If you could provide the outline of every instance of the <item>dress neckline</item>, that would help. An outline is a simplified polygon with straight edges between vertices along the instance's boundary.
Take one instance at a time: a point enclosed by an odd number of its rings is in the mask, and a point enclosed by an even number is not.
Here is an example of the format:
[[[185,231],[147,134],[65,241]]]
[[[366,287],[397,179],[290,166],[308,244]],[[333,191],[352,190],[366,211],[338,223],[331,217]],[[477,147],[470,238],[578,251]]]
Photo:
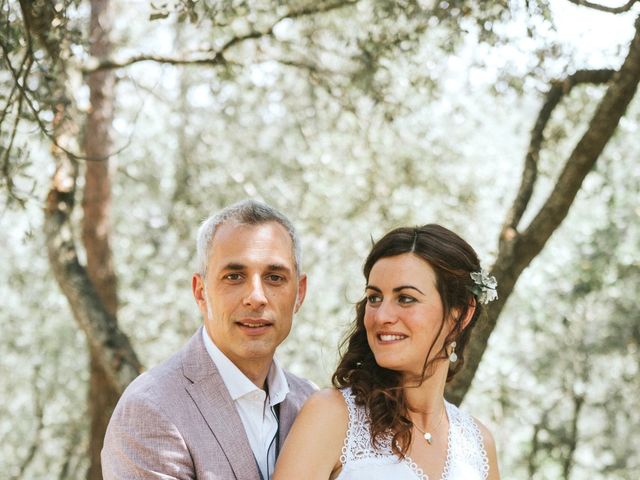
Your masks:
[[[443,469],[441,474],[439,480],[447,480],[449,476],[450,462],[450,456],[452,441],[452,431],[453,427],[451,411],[451,404],[445,400],[444,401],[446,415],[448,422],[446,457]],[[428,475],[424,471],[409,455],[405,455],[404,461],[419,480],[430,480]]]

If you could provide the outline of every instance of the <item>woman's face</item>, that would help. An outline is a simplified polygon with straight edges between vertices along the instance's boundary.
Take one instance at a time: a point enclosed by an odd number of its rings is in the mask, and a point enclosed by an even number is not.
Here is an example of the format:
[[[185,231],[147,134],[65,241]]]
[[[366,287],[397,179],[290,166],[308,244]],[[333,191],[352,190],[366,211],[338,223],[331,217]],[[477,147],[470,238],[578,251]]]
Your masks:
[[[366,305],[364,321],[369,345],[379,366],[408,374],[421,375],[427,354],[432,345],[430,360],[442,350],[447,332],[445,327],[440,332],[443,322],[443,308],[440,296],[436,287],[436,275],[432,267],[424,260],[412,253],[407,253],[391,257],[382,258],[376,262],[371,270],[366,291]]]

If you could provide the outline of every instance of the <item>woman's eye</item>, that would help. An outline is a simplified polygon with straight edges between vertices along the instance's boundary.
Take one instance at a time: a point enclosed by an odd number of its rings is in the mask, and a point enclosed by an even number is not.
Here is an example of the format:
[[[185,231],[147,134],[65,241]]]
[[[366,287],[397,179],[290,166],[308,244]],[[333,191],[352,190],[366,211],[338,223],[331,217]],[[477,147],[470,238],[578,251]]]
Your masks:
[[[377,294],[367,295],[367,303],[372,304],[378,303],[382,300],[381,299],[380,295]]]
[[[415,298],[412,297],[407,295],[400,295],[398,299],[400,304],[410,304],[415,302],[416,301]]]

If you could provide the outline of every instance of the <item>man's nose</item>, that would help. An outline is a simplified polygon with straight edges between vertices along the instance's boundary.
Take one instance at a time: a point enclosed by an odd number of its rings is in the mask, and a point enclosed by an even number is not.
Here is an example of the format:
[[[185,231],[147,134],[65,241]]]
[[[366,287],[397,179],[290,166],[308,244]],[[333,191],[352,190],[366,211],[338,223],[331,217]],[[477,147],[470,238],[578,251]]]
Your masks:
[[[254,309],[259,309],[265,306],[267,302],[267,300],[262,280],[258,275],[251,280],[250,285],[250,289],[247,294],[244,300],[244,304]]]

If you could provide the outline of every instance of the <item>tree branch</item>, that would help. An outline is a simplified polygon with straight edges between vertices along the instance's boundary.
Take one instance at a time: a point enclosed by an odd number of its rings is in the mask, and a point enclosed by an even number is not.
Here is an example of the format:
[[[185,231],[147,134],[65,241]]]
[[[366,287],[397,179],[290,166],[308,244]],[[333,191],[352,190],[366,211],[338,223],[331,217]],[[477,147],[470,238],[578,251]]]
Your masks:
[[[599,104],[586,131],[570,155],[549,197],[523,234],[522,248],[536,255],[565,217],[579,190],[585,177],[594,166],[604,148],[613,135],[629,104],[635,95],[640,79],[640,16],[635,21],[636,33],[630,44],[629,52],[621,68],[613,77],[611,84]]]
[[[77,323],[84,332],[91,348],[100,353],[99,358],[110,382],[121,392],[141,372],[142,367],[127,337],[118,327],[115,317],[106,310],[84,267],[79,263],[71,226],[71,217],[74,205],[77,171],[77,162],[65,154],[54,146],[53,151],[57,166],[46,201],[44,227],[49,260],[55,277],[67,299]],[[54,123],[57,127],[57,137],[67,133],[59,133],[70,127],[57,123],[64,117],[63,112],[58,111]]]
[[[20,66],[16,74],[14,68],[10,60],[10,56],[5,44],[0,41],[0,47],[3,53],[3,57],[14,78],[18,78],[22,77],[24,82],[30,72],[33,62],[32,51],[30,43],[30,37],[27,35],[27,49],[23,58],[20,63]],[[11,105],[15,94],[18,89],[18,83],[14,81],[14,83],[8,96],[7,97],[7,103],[0,116],[0,126],[2,125]]]
[[[537,468],[536,458],[539,450],[539,434],[543,427],[546,423],[546,410],[541,419],[533,425],[533,431],[531,441],[531,449],[527,457],[527,469],[529,478],[533,478],[536,472]]]
[[[77,457],[79,457],[78,451],[83,446],[81,441],[81,431],[79,426],[74,422],[71,428],[71,433],[67,433],[65,436],[67,440],[65,445],[63,458],[64,459],[58,475],[58,480],[66,480],[70,478],[77,478],[71,471],[71,466],[72,462],[77,461]]]
[[[4,177],[6,189],[11,197],[15,199],[24,206],[22,201],[15,191],[15,187],[11,173],[11,168],[10,153],[11,153],[17,132],[21,114],[24,96],[20,94],[18,101],[18,105],[16,115],[13,124],[8,145],[5,147],[0,147],[0,151],[2,151],[2,176]]]
[[[99,60],[96,64],[89,63],[82,68],[82,72],[86,74],[94,73],[103,70],[124,68],[137,63],[149,61],[162,64],[177,65],[218,65],[226,63],[224,59],[219,52],[215,52],[213,55],[200,58],[176,57],[148,54],[143,54],[131,57],[125,60],[118,61],[113,59],[109,59]]]
[[[115,77],[113,70],[91,73],[87,79],[91,107],[86,116],[83,139],[83,150],[88,158],[105,158],[100,162],[88,162],[85,169],[85,182],[83,192],[82,240],[86,254],[86,269],[107,311],[116,317],[118,307],[117,290],[117,277],[114,271],[110,238],[111,232],[111,183],[113,175],[113,167],[109,158],[113,143],[111,129],[114,113],[114,99]],[[113,8],[109,0],[91,0],[90,32],[90,54],[95,55],[108,55],[112,48],[109,38],[113,16]]]
[[[489,338],[497,323],[497,320],[521,273],[540,252],[553,233],[560,225],[566,216],[587,174],[591,171],[607,143],[612,137],[629,104],[634,97],[640,80],[640,16],[635,21],[636,32],[630,43],[628,53],[620,69],[614,74],[606,91],[599,103],[586,131],[570,155],[550,195],[530,224],[520,236],[511,228],[509,237],[501,233],[497,258],[490,272],[497,278],[499,298],[488,307],[486,321],[479,323],[467,347],[468,351],[466,367],[453,380],[447,389],[447,396],[453,402],[461,402],[470,386],[488,343]]]
[[[13,476],[11,480],[18,480],[24,478],[25,473],[34,458],[40,447],[42,432],[44,429],[44,403],[41,392],[37,389],[37,378],[40,372],[40,367],[36,365],[34,373],[34,389],[33,394],[34,412],[34,416],[36,420],[36,430],[33,439],[29,448],[27,454],[21,463],[18,472]]]
[[[17,73],[14,69],[10,69],[14,78],[14,83],[17,87],[22,97],[31,111],[38,126],[43,135],[57,148],[75,160],[81,160],[89,162],[101,162],[115,155],[117,155],[128,147],[131,142],[131,138],[121,147],[116,150],[100,156],[81,155],[60,144],[44,123],[40,118],[40,111],[36,108],[31,99],[26,84],[26,75],[29,71],[26,71],[22,82],[17,76],[16,78]]]
[[[195,54],[178,57],[149,54],[143,54],[119,61],[112,59],[98,59],[97,63],[85,65],[82,69],[83,73],[90,73],[102,70],[124,68],[137,63],[148,61],[164,64],[177,65],[220,65],[228,63],[223,55],[232,47],[248,40],[256,39],[273,35],[274,27],[283,20],[289,18],[293,19],[327,12],[356,4],[360,0],[342,0],[323,4],[311,4],[304,8],[290,12],[277,18],[269,27],[261,31],[253,31],[246,34],[232,37],[218,49],[214,51],[209,51],[207,55],[199,57]]]
[[[625,4],[618,7],[610,7],[589,1],[585,0],[567,0],[579,6],[582,6],[609,13],[618,14],[623,13],[629,11],[638,0],[630,0]]]
[[[519,190],[502,228],[502,238],[509,239],[516,234],[518,225],[529,203],[537,177],[537,171],[540,152],[544,139],[544,131],[551,117],[553,111],[564,97],[570,93],[574,86],[585,83],[598,84],[606,83],[612,78],[615,71],[611,69],[600,69],[598,70],[581,70],[577,71],[563,80],[553,81],[549,90],[545,96],[545,100],[532,130],[530,144],[525,158],[524,169]]]
[[[564,457],[562,464],[563,478],[566,480],[570,479],[570,474],[575,461],[575,450],[576,452],[579,437],[578,428],[578,423],[582,408],[584,406],[585,398],[583,394],[578,394],[574,392],[572,396],[573,404],[573,409],[568,441],[568,446],[569,452]]]
[[[31,43],[31,38],[34,34],[39,42],[45,49],[52,60],[56,61],[60,60],[59,52],[60,48],[59,42],[50,34],[52,22],[56,15],[56,5],[52,2],[35,2],[31,0],[19,0],[20,4],[28,42],[29,46]]]
[[[20,77],[22,77],[22,82],[25,83],[33,64],[33,60],[30,42],[29,36],[27,50],[21,62],[19,69],[16,71],[11,63],[8,52],[4,44],[0,44],[4,57],[6,63],[14,79],[14,84],[7,100],[7,104],[3,110],[0,120],[0,127],[5,119],[16,91],[18,92],[17,109],[11,131],[9,142],[6,147],[0,147],[2,154],[1,168],[3,176],[5,180],[5,185],[10,198],[15,199],[20,205],[24,206],[26,199],[22,197],[16,192],[14,182],[11,173],[10,156],[18,129],[21,118],[25,94],[22,88],[20,88]]]

